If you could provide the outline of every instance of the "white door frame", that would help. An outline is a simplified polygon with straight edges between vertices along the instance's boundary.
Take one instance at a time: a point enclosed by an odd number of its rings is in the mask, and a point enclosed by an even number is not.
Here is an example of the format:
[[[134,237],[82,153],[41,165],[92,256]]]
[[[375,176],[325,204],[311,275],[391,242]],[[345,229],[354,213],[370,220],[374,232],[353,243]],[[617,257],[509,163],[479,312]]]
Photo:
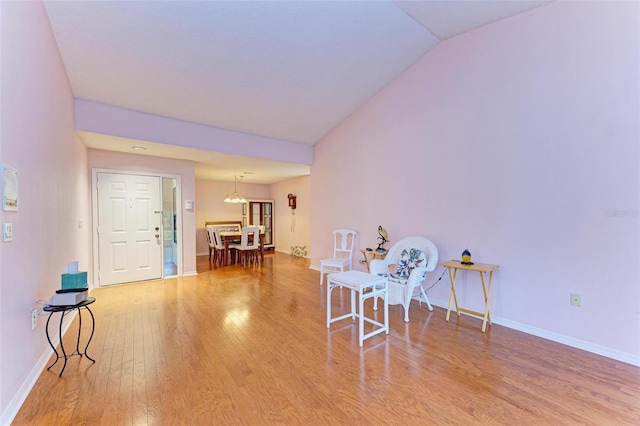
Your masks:
[[[178,231],[177,246],[178,251],[177,276],[182,276],[183,272],[182,257],[183,246],[182,241],[182,219],[181,196],[181,175],[161,174],[157,172],[150,172],[112,169],[92,168],[91,196],[92,198],[92,232],[93,274],[92,274],[94,286],[99,286],[98,274],[99,268],[98,229],[98,210],[97,177],[98,173],[104,173],[130,175],[142,175],[146,176],[159,177],[161,183],[163,178],[172,178],[176,179],[176,202],[177,206],[176,225]],[[162,250],[162,278],[164,278],[164,250]],[[162,191],[160,191],[160,201],[162,207]]]

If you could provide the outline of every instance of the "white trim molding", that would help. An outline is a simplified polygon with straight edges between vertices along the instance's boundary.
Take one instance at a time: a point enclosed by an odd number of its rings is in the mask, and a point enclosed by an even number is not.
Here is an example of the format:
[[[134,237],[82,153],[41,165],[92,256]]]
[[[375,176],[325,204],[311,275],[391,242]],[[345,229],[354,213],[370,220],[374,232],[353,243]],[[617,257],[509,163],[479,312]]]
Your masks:
[[[603,346],[564,335],[503,318],[491,315],[492,323],[539,337],[552,341],[599,355],[636,366],[640,366],[640,356],[616,350]],[[432,305],[447,309],[448,307],[448,301],[435,300],[429,299]]]

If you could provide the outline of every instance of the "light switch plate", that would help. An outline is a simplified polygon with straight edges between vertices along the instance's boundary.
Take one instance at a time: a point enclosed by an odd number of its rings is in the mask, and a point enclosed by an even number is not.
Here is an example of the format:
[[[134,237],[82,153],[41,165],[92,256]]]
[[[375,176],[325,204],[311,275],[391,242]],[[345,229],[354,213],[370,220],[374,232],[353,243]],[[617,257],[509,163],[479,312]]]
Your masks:
[[[3,241],[6,242],[12,241],[13,237],[12,227],[12,223],[3,223]]]

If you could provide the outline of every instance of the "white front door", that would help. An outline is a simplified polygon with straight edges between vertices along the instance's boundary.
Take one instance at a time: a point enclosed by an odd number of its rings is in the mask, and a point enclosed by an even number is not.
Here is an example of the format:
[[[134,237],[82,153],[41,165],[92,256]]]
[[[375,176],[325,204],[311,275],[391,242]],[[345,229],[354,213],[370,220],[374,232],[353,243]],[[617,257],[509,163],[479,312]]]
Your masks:
[[[98,285],[106,285],[145,280],[158,279],[162,277],[162,244],[160,196],[160,178],[156,176],[131,175],[112,173],[97,173],[98,209]]]

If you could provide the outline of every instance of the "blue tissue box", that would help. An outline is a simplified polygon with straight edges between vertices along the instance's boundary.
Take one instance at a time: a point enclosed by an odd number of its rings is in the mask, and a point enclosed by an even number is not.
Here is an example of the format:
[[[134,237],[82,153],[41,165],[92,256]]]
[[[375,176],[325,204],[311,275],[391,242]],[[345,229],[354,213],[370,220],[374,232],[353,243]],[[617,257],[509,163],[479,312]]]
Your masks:
[[[76,273],[68,273],[62,274],[62,289],[87,288],[87,272],[80,272]]]

